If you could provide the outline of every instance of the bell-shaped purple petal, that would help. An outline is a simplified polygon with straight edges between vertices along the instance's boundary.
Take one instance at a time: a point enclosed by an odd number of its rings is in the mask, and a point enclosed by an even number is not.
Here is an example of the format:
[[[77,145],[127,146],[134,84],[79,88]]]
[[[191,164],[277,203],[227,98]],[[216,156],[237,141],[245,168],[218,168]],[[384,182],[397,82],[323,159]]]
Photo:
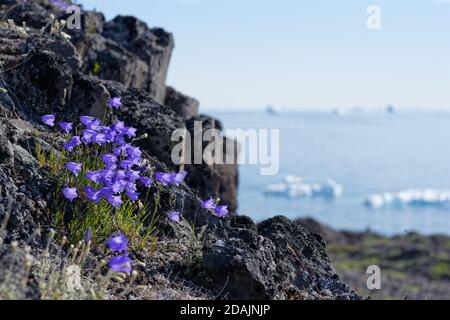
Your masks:
[[[133,202],[138,200],[140,198],[138,198],[140,194],[140,193],[137,192],[133,190],[129,189],[126,192],[127,197],[132,201],[133,201]]]
[[[63,194],[65,198],[69,200],[71,202],[77,198],[78,198],[77,188],[64,188],[63,190]]]
[[[72,152],[75,147],[81,144],[81,139],[77,136],[73,136],[69,141],[64,144],[64,148],[70,152]]]
[[[97,191],[96,189],[90,186],[86,186],[83,190],[84,190],[85,194],[88,199],[89,200],[93,202],[98,203],[102,200],[103,196],[103,195],[100,190]]]
[[[138,180],[139,178],[140,180],[140,171],[128,170],[127,172],[127,176],[129,180],[129,181],[134,182]]]
[[[153,180],[150,178],[146,177],[142,177],[138,180],[146,187],[149,188],[153,184]]]
[[[92,142],[92,138],[96,133],[95,131],[86,129],[82,131],[82,137],[81,139],[84,144],[88,144]]]
[[[95,118],[91,116],[81,116],[80,118],[80,122],[85,125],[86,125],[95,120]]]
[[[117,156],[120,156],[125,155],[126,151],[126,150],[129,146],[128,144],[125,144],[121,145],[117,146],[119,147],[114,148],[112,152]]]
[[[228,208],[228,206],[217,206],[215,209],[215,213],[218,217],[222,218],[226,217],[229,213]]]
[[[210,199],[203,202],[202,203],[202,207],[209,210],[213,210],[217,207],[216,206],[215,202],[213,198],[210,198]]]
[[[96,119],[92,121],[91,121],[86,124],[86,127],[88,130],[97,131],[101,130],[102,128],[100,120]]]
[[[124,191],[125,187],[124,183],[121,182],[121,180],[118,180],[110,185],[110,189],[113,194],[122,193]]]
[[[137,136],[136,135],[137,129],[135,128],[130,127],[126,127],[121,130],[122,134],[128,136],[128,138],[132,138]]]
[[[86,174],[86,178],[91,181],[98,183],[98,184],[101,183],[102,179],[102,175],[100,171],[94,171],[92,172],[87,172]]]
[[[118,180],[125,180],[126,178],[126,174],[125,170],[116,170],[115,174],[115,178]]]
[[[118,161],[117,157],[113,154],[106,154],[102,156],[102,161],[107,165],[113,165],[117,163]]]
[[[56,118],[55,115],[45,115],[41,117],[41,121],[45,124],[52,127],[56,124],[54,123]]]
[[[175,222],[179,222],[180,220],[180,213],[176,211],[172,211],[167,213],[167,216],[169,220]]]
[[[88,227],[85,233],[84,238],[84,242],[87,243],[91,242],[91,229],[92,228]]]
[[[125,129],[125,123],[122,121],[118,121],[112,125],[112,130],[113,130],[120,132],[124,127]]]
[[[106,198],[108,202],[109,203],[116,208],[120,207],[123,203],[123,202],[120,195],[109,194],[111,195],[107,195]]]
[[[124,169],[127,169],[133,166],[133,161],[129,160],[122,160],[120,163],[120,167]]]
[[[66,168],[76,176],[78,176],[78,174],[82,172],[82,164],[73,162],[67,162],[66,164]]]
[[[187,176],[187,172],[185,171],[183,171],[179,173],[174,173],[170,175],[170,179],[172,183],[178,186],[179,185],[183,183],[186,176]]]
[[[171,183],[172,179],[171,178],[171,174],[159,172],[156,172],[155,175],[155,179],[159,182],[166,186]]]
[[[118,145],[122,145],[125,144],[125,139],[123,135],[124,134],[117,134],[115,138],[114,143]]]
[[[92,136],[92,142],[93,142],[99,145],[102,145],[106,143],[106,135],[102,133],[97,133]]]
[[[102,176],[102,181],[105,182],[112,182],[116,174],[117,173],[113,170],[101,170],[100,172]]]
[[[73,124],[69,122],[61,122],[59,125],[62,130],[67,133],[70,133],[73,129]]]
[[[133,261],[129,258],[128,254],[123,254],[125,255],[116,256],[111,258],[109,262],[109,267],[111,271],[122,273],[128,273],[132,271],[132,267],[129,264]]]
[[[112,107],[117,109],[118,108],[122,107],[121,97],[115,97],[108,100],[108,105]]]
[[[142,152],[139,147],[134,147],[130,146],[126,148],[126,152],[129,157],[132,158],[140,158],[142,156]]]
[[[107,244],[110,250],[114,252],[128,251],[128,245],[129,241],[124,234],[119,234],[119,235],[112,237],[109,240],[108,238]]]

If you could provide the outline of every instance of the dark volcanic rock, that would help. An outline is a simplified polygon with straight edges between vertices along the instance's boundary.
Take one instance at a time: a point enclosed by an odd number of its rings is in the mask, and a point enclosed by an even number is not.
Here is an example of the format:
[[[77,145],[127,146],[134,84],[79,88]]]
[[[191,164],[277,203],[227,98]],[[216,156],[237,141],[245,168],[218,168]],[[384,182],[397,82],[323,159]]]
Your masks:
[[[1,235],[8,241],[17,240],[24,240],[30,243],[34,243],[36,238],[40,236],[40,228],[47,229],[50,225],[50,221],[45,209],[49,200],[51,186],[49,182],[45,180],[35,159],[29,151],[20,145],[26,139],[31,135],[32,126],[28,127],[25,122],[14,118],[11,113],[0,106],[0,221],[0,225],[6,222],[5,234]]]
[[[237,160],[239,153],[239,146],[237,142],[225,137],[223,141],[223,164],[213,164],[209,165],[205,163],[197,164],[193,155],[190,159],[190,164],[186,165],[186,169],[189,173],[186,181],[190,185],[197,185],[201,198],[208,198],[212,196],[218,196],[223,202],[227,204],[232,212],[236,212],[238,206],[237,199],[237,192],[239,180]],[[222,130],[222,126],[221,122],[213,118],[207,116],[201,115],[186,122],[186,126],[193,140],[191,146],[192,153],[196,151],[195,137],[201,137],[210,129]],[[209,142],[205,140],[201,147],[203,151],[207,146]],[[231,158],[231,163],[226,161],[227,158]]]
[[[69,41],[59,36],[53,37],[47,37],[31,38],[36,43],[29,44],[30,47],[36,48],[49,49],[64,59],[69,66],[74,72],[79,70],[82,64],[80,55],[74,45]]]
[[[39,29],[45,26],[50,16],[50,14],[54,12],[47,10],[51,8],[46,8],[38,1],[28,1],[13,0],[9,1],[4,1],[3,0],[1,4],[5,13],[1,15],[4,20],[10,19],[14,20],[18,25],[22,25],[22,21],[26,23],[26,25],[34,28]]]
[[[127,83],[131,86],[148,91],[153,98],[160,103],[163,103],[166,95],[166,88],[165,84],[170,60],[174,44],[173,36],[162,29],[158,28],[154,29],[149,29],[147,25],[134,17],[124,16],[119,16],[104,25],[103,36],[114,41],[119,44],[124,48],[135,55],[148,66],[148,70],[142,76],[135,76],[132,71],[129,75],[130,79],[123,79],[126,81],[119,81],[125,84]]]
[[[344,241],[345,236],[341,233],[336,231],[329,227],[325,225],[321,224],[315,220],[310,218],[301,218],[294,221],[304,227],[308,230],[313,233],[318,234],[328,243],[339,243]]]
[[[74,76],[74,84],[72,88],[68,104],[69,106],[64,114],[67,120],[73,119],[81,115],[90,115],[99,118],[107,117],[111,115],[112,111],[111,109],[107,107],[107,100],[111,97],[110,94],[105,86],[95,78],[77,72]]]
[[[234,217],[230,221],[223,223],[217,223],[208,234],[203,255],[203,268],[207,278],[217,290],[223,289],[223,294],[229,294],[228,298],[247,299],[296,299],[300,298],[343,299],[359,299],[358,295],[350,290],[337,276],[326,254],[324,245],[321,239],[284,217],[276,217],[263,222],[257,226],[247,217]]]
[[[77,44],[77,48],[83,53],[84,63],[83,68],[83,72],[97,76],[102,79],[117,81],[128,87],[144,88],[148,84],[147,79],[149,72],[149,66],[141,59],[117,43],[98,34],[87,35],[83,42]]]
[[[171,87],[167,87],[166,95],[164,104],[170,107],[179,115],[185,120],[189,120],[194,117],[198,116],[199,104],[198,100],[187,96],[177,91]]]
[[[69,66],[61,56],[56,54],[52,51],[42,50],[37,49],[29,54],[24,63],[18,71],[23,79],[23,85],[20,94],[24,97],[28,97],[31,108],[39,114],[47,114],[53,112],[63,112],[66,103],[67,95],[70,91],[73,84],[72,72]],[[32,110],[27,108],[29,110],[23,110],[26,112]]]

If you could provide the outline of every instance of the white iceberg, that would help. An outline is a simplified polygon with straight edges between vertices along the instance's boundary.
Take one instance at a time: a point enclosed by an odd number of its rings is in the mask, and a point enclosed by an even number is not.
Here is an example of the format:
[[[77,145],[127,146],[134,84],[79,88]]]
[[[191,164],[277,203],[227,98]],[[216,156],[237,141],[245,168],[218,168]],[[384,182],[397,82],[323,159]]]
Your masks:
[[[289,175],[289,176],[284,177],[283,182],[267,185],[264,190],[264,193],[268,195],[281,196],[292,198],[306,198],[317,197],[334,198],[342,196],[343,192],[343,187],[335,181],[331,179],[322,184],[305,182],[301,177]]]
[[[428,206],[432,206],[450,209],[450,190],[421,189],[411,189],[389,194],[389,192],[380,194],[372,195],[367,198],[365,202],[366,206],[376,209],[391,207],[395,208],[397,207],[414,206],[419,207]]]

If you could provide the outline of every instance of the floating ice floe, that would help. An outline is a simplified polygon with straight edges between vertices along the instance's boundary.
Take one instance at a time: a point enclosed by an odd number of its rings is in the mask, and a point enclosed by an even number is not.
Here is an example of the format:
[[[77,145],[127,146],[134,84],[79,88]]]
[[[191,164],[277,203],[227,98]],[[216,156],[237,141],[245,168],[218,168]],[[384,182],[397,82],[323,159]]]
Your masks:
[[[412,189],[393,193],[386,193],[369,196],[364,203],[369,207],[375,209],[391,207],[397,207],[414,206],[419,207],[430,206],[439,207],[447,209],[450,209],[450,190],[443,190],[425,189],[423,190]]]
[[[317,197],[334,198],[342,196],[343,192],[343,187],[335,181],[330,179],[323,184],[317,183],[307,183],[300,177],[290,175],[285,177],[282,182],[268,185],[264,188],[264,193],[268,195],[281,196],[292,198],[313,197]]]

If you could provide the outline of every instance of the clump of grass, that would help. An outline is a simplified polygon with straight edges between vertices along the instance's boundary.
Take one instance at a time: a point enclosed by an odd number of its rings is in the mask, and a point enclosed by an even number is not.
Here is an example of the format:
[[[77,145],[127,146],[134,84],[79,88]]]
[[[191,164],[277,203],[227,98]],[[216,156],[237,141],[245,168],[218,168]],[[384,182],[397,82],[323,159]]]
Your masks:
[[[101,70],[101,66],[99,62],[96,62],[93,67],[92,72],[93,75],[97,75],[99,74]]]
[[[0,246],[1,250],[8,252],[0,258],[0,264],[5,267],[0,268],[0,300],[16,300],[31,299],[54,300],[92,300],[113,298],[118,299],[124,298],[132,292],[140,290],[144,287],[134,285],[138,273],[134,270],[127,280],[128,275],[123,273],[116,273],[106,269],[106,260],[99,261],[90,254],[91,242],[80,241],[77,245],[69,245],[66,251],[57,248],[55,253],[50,249],[55,235],[55,231],[50,231],[45,249],[39,254],[33,255],[30,246],[20,246],[18,242],[12,242],[10,246],[4,245]],[[54,247],[60,248],[66,246],[67,238],[63,237],[61,242]],[[117,294],[118,290],[122,293]]]
[[[432,267],[431,270],[431,277],[436,280],[446,279],[450,279],[450,263],[446,262],[440,262]]]
[[[87,200],[70,203],[62,196],[62,189],[67,185],[78,186],[81,190],[81,186],[94,186],[94,183],[88,180],[84,173],[101,169],[102,164],[97,155],[98,149],[93,151],[84,146],[79,152],[72,155],[64,150],[60,152],[54,149],[47,153],[43,151],[40,144],[36,143],[36,150],[37,160],[39,164],[56,183],[52,197],[52,212],[54,212],[54,223],[56,228],[66,234],[72,243],[81,241],[88,229],[92,234],[92,242],[97,243],[103,243],[113,232],[122,231],[131,241],[134,249],[139,250],[149,246],[151,250],[157,238],[157,230],[158,212],[160,197],[159,193],[152,194],[148,190],[144,201],[135,203],[129,200],[124,201],[123,205],[116,208],[103,199],[98,204]],[[66,161],[83,162],[83,172],[77,176],[67,172],[65,165]]]
[[[191,224],[187,224],[190,226],[190,236],[187,243],[187,255],[188,261],[190,265],[192,270],[198,269],[202,263],[203,259],[203,247],[205,239],[205,232],[208,226],[206,225],[201,227],[199,231],[196,230],[195,225]]]
[[[64,164],[67,160],[67,154],[66,150],[58,151],[52,148],[47,155],[38,141],[35,145],[36,158],[38,163],[40,167],[46,169],[49,175],[53,177],[57,177],[59,175],[63,173]]]

